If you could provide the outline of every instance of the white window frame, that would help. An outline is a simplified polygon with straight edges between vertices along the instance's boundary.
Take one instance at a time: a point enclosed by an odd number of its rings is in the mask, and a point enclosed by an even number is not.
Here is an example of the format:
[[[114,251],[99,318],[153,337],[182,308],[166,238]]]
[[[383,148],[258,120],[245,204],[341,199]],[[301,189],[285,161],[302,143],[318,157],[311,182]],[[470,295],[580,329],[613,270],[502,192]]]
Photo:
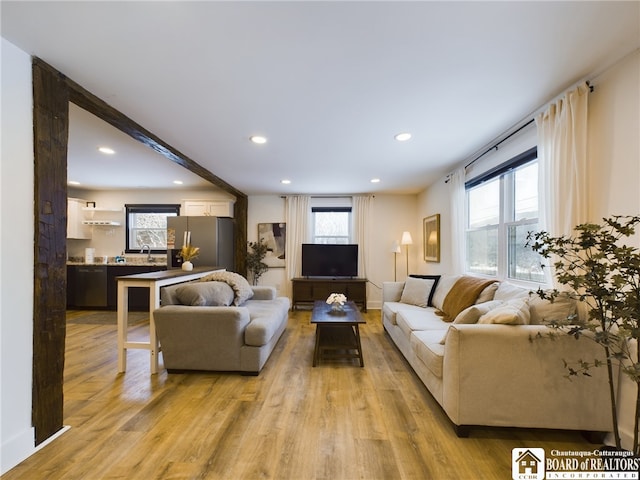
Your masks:
[[[537,147],[528,150],[478,177],[467,182],[465,186],[465,236],[474,231],[480,231],[495,228],[495,224],[473,228],[469,228],[469,191],[485,182],[499,178],[499,222],[497,226],[497,235],[498,239],[496,275],[476,273],[469,270],[468,249],[465,253],[465,269],[469,274],[480,275],[499,280],[504,280],[525,285],[541,285],[546,282],[542,273],[540,281],[519,279],[514,277],[510,277],[511,269],[509,262],[509,250],[511,246],[508,236],[510,228],[525,225],[537,225],[540,217],[517,220],[508,220],[515,218],[515,171],[537,161]]]

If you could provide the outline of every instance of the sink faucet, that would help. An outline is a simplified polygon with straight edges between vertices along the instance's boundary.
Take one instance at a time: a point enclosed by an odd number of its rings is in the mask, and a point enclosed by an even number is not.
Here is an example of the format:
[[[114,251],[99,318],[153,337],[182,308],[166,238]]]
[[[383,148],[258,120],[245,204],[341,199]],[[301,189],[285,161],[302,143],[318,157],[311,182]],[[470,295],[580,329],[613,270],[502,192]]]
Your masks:
[[[151,249],[149,245],[147,244],[143,244],[140,253],[144,253],[145,247],[148,251],[148,255],[147,260],[148,262],[152,262],[151,251]]]

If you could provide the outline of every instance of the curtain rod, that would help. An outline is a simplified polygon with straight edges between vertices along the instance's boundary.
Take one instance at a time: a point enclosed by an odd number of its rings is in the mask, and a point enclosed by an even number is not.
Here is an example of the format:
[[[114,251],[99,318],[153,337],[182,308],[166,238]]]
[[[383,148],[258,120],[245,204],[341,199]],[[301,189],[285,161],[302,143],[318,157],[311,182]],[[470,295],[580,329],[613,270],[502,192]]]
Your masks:
[[[493,150],[497,150],[498,146],[516,134],[535,121],[535,117],[528,119],[528,121],[499,141],[482,153],[472,160],[472,161],[465,165],[465,169],[473,164],[482,157]],[[589,81],[585,82],[589,88],[589,92],[593,92],[594,88]],[[553,102],[556,100],[552,100],[544,105],[548,105]],[[565,92],[555,97],[560,98],[567,90]],[[579,84],[583,82],[579,82]],[[447,183],[447,181],[444,182]]]
[[[501,144],[516,134],[535,121],[532,117],[531,119],[521,126],[499,141],[491,147],[479,155],[470,162],[465,165],[465,169],[473,164],[482,157],[493,150],[497,150],[500,144]]]

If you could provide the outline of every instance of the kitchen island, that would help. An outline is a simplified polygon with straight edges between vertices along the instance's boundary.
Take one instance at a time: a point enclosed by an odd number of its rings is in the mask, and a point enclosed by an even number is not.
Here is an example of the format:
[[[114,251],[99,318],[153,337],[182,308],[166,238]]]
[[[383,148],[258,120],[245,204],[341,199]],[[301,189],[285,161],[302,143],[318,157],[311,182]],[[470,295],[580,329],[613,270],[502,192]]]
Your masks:
[[[155,375],[158,371],[158,355],[160,351],[160,347],[157,337],[153,314],[154,310],[160,307],[160,288],[166,286],[198,279],[214,272],[225,270],[218,267],[197,267],[190,271],[184,271],[180,269],[174,269],[116,277],[117,285],[117,314],[118,336],[118,372],[126,372],[126,359],[127,349],[144,349],[150,351],[151,373]],[[128,342],[128,338],[129,287],[144,287],[149,289],[149,342]]]

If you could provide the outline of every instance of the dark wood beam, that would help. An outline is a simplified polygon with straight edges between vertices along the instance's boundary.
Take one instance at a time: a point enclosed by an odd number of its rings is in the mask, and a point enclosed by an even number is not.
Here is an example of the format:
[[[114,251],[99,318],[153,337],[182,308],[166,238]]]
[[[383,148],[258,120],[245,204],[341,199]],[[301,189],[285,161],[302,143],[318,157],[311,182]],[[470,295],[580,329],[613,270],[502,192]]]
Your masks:
[[[63,427],[63,384],[66,326],[66,241],[67,206],[67,149],[68,127],[68,89],[63,78],[34,62],[32,70],[33,75],[34,127],[34,182],[35,236],[34,241],[33,370],[32,413],[36,445],[41,443]]]
[[[34,251],[33,385],[32,418],[38,445],[63,427],[63,384],[66,326],[66,244],[67,202],[67,159],[70,101],[81,107],[218,187],[236,197],[234,208],[236,269],[238,273],[246,274],[248,199],[246,195],[178,151],[40,59],[33,58],[34,132],[34,178],[35,226]]]

